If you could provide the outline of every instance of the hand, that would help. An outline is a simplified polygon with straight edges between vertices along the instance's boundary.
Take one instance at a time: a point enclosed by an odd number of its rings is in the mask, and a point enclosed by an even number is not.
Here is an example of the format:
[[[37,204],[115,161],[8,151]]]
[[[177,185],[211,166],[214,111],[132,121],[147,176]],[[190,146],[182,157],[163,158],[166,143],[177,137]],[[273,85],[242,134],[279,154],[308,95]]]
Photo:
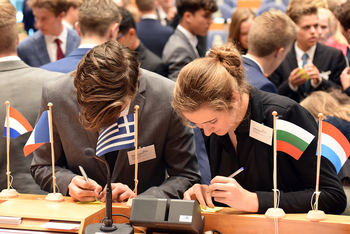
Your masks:
[[[100,197],[100,193],[102,189],[103,188],[94,181],[95,180],[89,179],[90,183],[86,182],[82,176],[77,175],[72,178],[71,182],[68,187],[69,191],[69,195],[76,201],[87,202],[95,201],[95,197],[98,198]]]
[[[320,75],[319,71],[315,65],[313,64],[306,64],[304,68],[307,74],[313,82],[315,85],[319,85],[318,84],[321,80],[322,79]]]
[[[205,185],[200,184],[196,184],[193,186],[184,193],[184,200],[198,200],[198,201],[205,210],[207,206],[207,205],[212,208],[214,208],[215,207],[212,201],[212,199],[211,195],[209,191],[209,186],[204,184]]]
[[[235,179],[221,176],[217,176],[211,180],[211,184],[209,186],[209,190],[211,194],[215,201],[225,204],[235,209],[250,212],[257,212],[259,206],[258,201],[257,194],[248,191],[241,187],[239,183]]]
[[[306,79],[302,77],[302,76],[307,73],[305,72],[298,72],[302,69],[298,68],[295,68],[290,74],[290,75],[288,79],[289,83],[294,87],[296,88],[297,87],[305,83],[306,81]]]
[[[135,195],[134,193],[128,186],[121,183],[111,183],[112,193],[112,201],[115,202],[122,202],[134,197],[135,197]],[[101,201],[106,201],[106,186],[104,190],[104,192],[103,190]]]
[[[349,87],[350,87],[350,67],[348,67],[344,69],[340,76],[341,83],[344,91],[345,90]]]
[[[172,8],[168,11],[167,16],[167,18],[170,23],[174,18],[177,13],[177,12],[176,8]]]

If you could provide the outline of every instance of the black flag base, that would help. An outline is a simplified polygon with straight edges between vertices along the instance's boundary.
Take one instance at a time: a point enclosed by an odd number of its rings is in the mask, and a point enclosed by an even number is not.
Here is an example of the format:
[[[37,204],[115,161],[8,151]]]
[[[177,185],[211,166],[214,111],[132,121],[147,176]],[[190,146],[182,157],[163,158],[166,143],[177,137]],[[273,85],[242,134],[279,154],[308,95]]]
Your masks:
[[[132,226],[131,225],[127,223],[119,224],[114,223],[110,226],[105,226],[105,224],[103,223],[94,223],[96,224],[91,224],[87,226],[84,232],[86,234],[104,233],[113,234],[134,234],[134,230]]]

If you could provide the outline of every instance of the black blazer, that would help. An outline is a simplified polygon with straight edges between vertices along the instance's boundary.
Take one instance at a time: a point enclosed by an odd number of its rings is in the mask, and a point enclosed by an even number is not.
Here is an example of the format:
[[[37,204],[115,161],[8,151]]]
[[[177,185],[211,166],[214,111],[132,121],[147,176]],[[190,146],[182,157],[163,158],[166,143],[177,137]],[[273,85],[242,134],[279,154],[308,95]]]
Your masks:
[[[314,56],[313,63],[319,70],[320,74],[330,71],[329,78],[328,80],[324,79],[322,80],[322,84],[316,89],[310,85],[308,85],[308,88],[305,93],[300,87],[296,92],[290,89],[288,82],[289,75],[294,69],[298,67],[294,45],[294,42],[290,51],[284,60],[278,68],[274,72],[270,77],[270,80],[274,83],[278,90],[279,94],[290,97],[296,101],[299,102],[306,97],[306,95],[316,90],[324,90],[330,87],[336,87],[340,86],[340,76],[341,72],[345,69],[346,65],[346,61],[344,56],[340,50],[318,43],[317,44]]]

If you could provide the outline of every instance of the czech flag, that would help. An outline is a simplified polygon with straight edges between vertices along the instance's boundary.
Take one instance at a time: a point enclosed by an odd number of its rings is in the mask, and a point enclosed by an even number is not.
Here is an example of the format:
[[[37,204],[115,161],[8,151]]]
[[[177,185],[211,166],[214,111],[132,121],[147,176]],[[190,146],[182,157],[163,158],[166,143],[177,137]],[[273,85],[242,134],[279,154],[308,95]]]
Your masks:
[[[50,111],[46,110],[48,111],[43,112],[33,131],[30,136],[25,146],[24,147],[24,152],[25,156],[27,156],[35,150],[44,144],[50,142],[49,126],[48,113]]]
[[[341,131],[331,124],[322,120],[321,146],[321,155],[325,157],[331,161],[334,165],[338,174],[339,172],[346,161],[350,154],[350,144],[346,137],[342,133]]]
[[[97,156],[101,156],[109,152],[115,151],[123,149],[130,148],[134,146],[135,139],[134,124],[134,114],[130,114],[125,116],[121,116],[117,121],[117,122],[106,128],[102,130],[101,134],[99,136],[97,144],[96,153]]]
[[[10,106],[9,107],[9,127],[10,129],[9,136],[14,139],[23,134],[27,132],[29,132],[33,130],[32,126],[30,124],[24,116],[18,111],[14,108]],[[7,137],[7,118],[6,116],[5,121],[3,135],[5,137]]]
[[[286,153],[290,155],[297,160],[298,160],[309,145],[315,136],[310,133],[304,129],[290,122],[280,119],[276,119],[276,127],[277,151],[281,151]]]

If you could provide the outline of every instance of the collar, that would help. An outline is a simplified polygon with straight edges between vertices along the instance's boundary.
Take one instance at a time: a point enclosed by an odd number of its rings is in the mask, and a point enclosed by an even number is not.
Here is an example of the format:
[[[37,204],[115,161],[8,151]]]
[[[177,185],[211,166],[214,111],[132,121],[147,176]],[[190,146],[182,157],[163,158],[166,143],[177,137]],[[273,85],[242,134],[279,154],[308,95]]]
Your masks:
[[[177,30],[178,28],[185,36],[189,41],[191,45],[192,45],[195,49],[198,43],[198,38],[182,26],[180,24],[177,26]]]
[[[314,55],[316,49],[317,43],[311,47],[306,51],[301,50],[297,45],[297,41],[295,41],[294,46],[296,54],[296,57],[297,61],[302,61],[302,57],[305,52],[308,56],[308,61],[313,61]]]
[[[145,14],[141,16],[141,19],[151,19],[158,20],[157,15],[155,14]]]
[[[252,61],[256,63],[260,69],[260,70],[262,73],[263,75],[264,73],[264,71],[261,65],[254,59],[250,56],[248,55],[243,55],[241,56]]]
[[[73,25],[72,25],[67,21],[63,19],[62,22],[62,23],[66,28],[74,30],[72,29],[74,29]]]
[[[57,36],[53,35],[45,35],[45,40],[50,41],[48,42],[54,43],[56,39],[58,39],[64,44],[68,43],[67,42],[68,30],[66,27],[63,27],[63,29],[61,33]]]
[[[90,49],[96,46],[95,44],[81,44],[83,45],[79,45],[78,48],[89,48]]]
[[[11,61],[20,61],[21,59],[17,56],[5,56],[7,57],[2,57],[0,58],[0,62]]]

